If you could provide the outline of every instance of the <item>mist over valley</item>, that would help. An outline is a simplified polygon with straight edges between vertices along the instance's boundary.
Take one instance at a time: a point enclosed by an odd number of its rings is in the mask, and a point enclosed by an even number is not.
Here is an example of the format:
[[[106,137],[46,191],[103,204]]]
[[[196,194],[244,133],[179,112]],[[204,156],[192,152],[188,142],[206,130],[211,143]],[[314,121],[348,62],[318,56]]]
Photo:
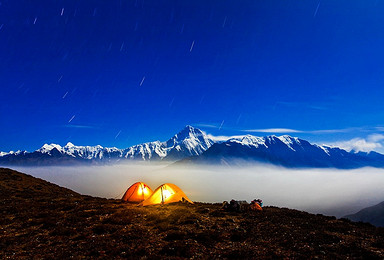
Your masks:
[[[17,170],[71,189],[82,194],[110,198],[120,198],[128,187],[135,182],[142,181],[146,183],[153,189],[164,183],[173,183],[178,186],[194,201],[217,203],[232,199],[250,201],[256,198],[261,198],[266,205],[285,207],[340,217],[354,213],[365,207],[376,204],[384,200],[384,191],[382,187],[384,180],[384,169],[372,168],[364,168],[349,170],[327,169],[290,169],[276,166],[260,165],[233,168],[222,166],[198,166],[194,165],[186,166],[170,166],[164,163],[129,163],[110,166],[42,167],[13,167]]]

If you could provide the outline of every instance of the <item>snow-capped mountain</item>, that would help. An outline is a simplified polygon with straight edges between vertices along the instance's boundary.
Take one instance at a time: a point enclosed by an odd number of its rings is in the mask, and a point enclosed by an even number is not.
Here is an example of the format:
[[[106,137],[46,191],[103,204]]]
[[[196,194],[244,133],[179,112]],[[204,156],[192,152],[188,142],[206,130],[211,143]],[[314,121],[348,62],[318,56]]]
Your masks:
[[[39,149],[31,153],[24,151],[0,153],[0,165],[23,165],[27,164],[38,165],[44,165],[88,163],[95,164],[129,160],[156,161],[160,160],[199,163],[208,163],[236,165],[247,163],[261,162],[288,167],[324,167],[347,168],[357,168],[366,166],[379,167],[384,167],[384,155],[374,152],[366,153],[362,152],[354,153],[337,148],[312,144],[302,139],[286,135],[259,137],[248,135],[230,138],[226,141],[216,142],[204,132],[191,126],[187,126],[168,140],[163,142],[157,141],[140,144],[124,149],[119,149],[115,147],[110,148],[99,146],[77,146],[69,142],[64,147],[57,144],[45,144]]]
[[[154,141],[156,142],[150,142],[133,146],[124,150],[123,151],[123,158],[130,159],[155,160],[159,160],[165,158],[167,154],[165,150],[164,149],[164,143],[159,141]]]
[[[69,142],[64,147],[57,144],[45,144],[39,149],[31,153],[23,152],[13,153],[15,152],[6,153],[2,152],[0,155],[0,163],[5,164],[54,164],[58,162],[63,163],[78,163],[85,162],[90,163],[107,162],[111,162],[123,160],[176,160],[198,155],[207,150],[214,142],[202,131],[191,126],[186,126],[184,129],[165,142],[156,141],[140,144],[124,149],[119,149],[115,147],[110,148],[99,146],[77,146]]]
[[[357,153],[349,152],[339,148],[334,148],[312,144],[305,140],[285,135],[283,136],[274,136],[258,137],[248,135],[241,137],[233,138],[221,143],[215,143],[206,151],[197,157],[184,159],[180,162],[207,163],[234,165],[244,164],[244,162],[257,162],[266,163],[288,167],[318,167],[322,168],[326,167],[343,168],[356,168],[368,166],[377,167],[384,167],[384,155],[374,152],[367,153],[361,152]]]
[[[23,151],[19,150],[15,152],[14,151],[6,152],[0,152],[0,157],[7,155],[16,155],[25,154],[26,152],[27,151]]]
[[[39,149],[34,152],[36,152],[53,156],[53,155],[57,155],[58,152],[63,155],[66,155],[75,158],[90,159],[88,160],[95,159],[100,159],[109,158],[113,157],[122,155],[122,150],[115,147],[109,148],[105,148],[99,145],[95,146],[76,146],[69,141],[65,146],[61,146],[56,144],[45,144]]]
[[[163,142],[158,141],[141,144],[133,146],[124,150],[123,155],[124,158],[134,159],[153,160],[165,160],[176,160],[185,158],[191,156],[195,156],[199,155],[208,149],[215,142],[211,139],[201,130],[188,125],[182,130],[167,141]]]
[[[214,144],[214,141],[207,136],[204,132],[199,129],[190,126],[186,126],[185,128],[166,142],[165,144],[167,152],[167,159],[181,159],[190,156],[197,156],[201,154],[208,149]]]

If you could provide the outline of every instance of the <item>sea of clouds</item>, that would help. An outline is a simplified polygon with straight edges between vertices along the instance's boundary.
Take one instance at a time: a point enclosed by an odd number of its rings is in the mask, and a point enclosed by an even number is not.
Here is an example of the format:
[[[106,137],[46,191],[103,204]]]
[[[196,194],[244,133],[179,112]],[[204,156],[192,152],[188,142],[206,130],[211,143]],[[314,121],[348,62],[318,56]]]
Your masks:
[[[265,205],[285,207],[340,217],[357,212],[361,209],[384,201],[384,169],[370,168],[364,168],[352,170],[324,169],[291,169],[262,165],[257,165],[242,167],[172,165],[149,163],[131,163],[109,166],[44,167],[13,167],[14,169],[71,189],[82,194],[110,198],[120,198],[128,187],[135,182],[142,181],[148,184],[153,190],[163,183],[173,183],[180,187],[193,201],[208,202],[220,202],[233,199],[250,201],[256,198],[262,198]]]

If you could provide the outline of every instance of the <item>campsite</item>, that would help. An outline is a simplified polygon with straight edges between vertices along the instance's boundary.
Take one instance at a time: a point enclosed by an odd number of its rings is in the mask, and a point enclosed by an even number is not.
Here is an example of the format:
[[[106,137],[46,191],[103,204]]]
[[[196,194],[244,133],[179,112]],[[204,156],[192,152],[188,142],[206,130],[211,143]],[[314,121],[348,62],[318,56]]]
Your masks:
[[[148,185],[142,182],[136,182],[130,186],[124,194],[121,200],[132,203],[137,203],[141,206],[155,205],[162,204],[162,205],[177,202],[186,202],[193,203],[185,194],[181,189],[174,184],[166,183],[161,185],[153,191]]]
[[[151,259],[166,258],[170,259],[189,258],[207,259],[218,258],[236,259],[241,258],[299,258],[304,259],[314,257],[332,259],[358,258],[380,259],[384,258],[384,229],[375,227],[369,224],[351,222],[345,219],[311,214],[301,211],[275,207],[264,207],[263,211],[247,212],[229,212],[221,209],[222,204],[197,203],[174,203],[141,207],[118,199],[107,199],[82,195],[37,178],[8,169],[1,168],[0,173],[0,210],[2,217],[0,224],[0,258],[40,258],[44,259],[55,258],[112,258]]]
[[[311,259],[384,259],[384,1],[316,0],[252,0],[248,1],[170,0],[74,0],[46,1],[0,0],[0,259]]]

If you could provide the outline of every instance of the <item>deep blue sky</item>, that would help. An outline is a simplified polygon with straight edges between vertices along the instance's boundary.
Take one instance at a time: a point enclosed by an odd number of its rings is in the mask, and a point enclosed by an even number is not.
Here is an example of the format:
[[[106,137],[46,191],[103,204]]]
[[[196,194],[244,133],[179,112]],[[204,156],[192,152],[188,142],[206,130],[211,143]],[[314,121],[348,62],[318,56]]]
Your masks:
[[[256,135],[281,134],[285,132],[316,142],[331,143],[353,139],[379,143],[383,140],[384,124],[384,2],[375,0],[357,1],[266,0],[238,1],[125,1],[79,1],[75,0],[51,1],[2,0],[0,6],[0,151],[23,149],[35,150],[45,143],[55,142],[64,145],[68,140],[78,145],[96,145],[126,147],[145,141],[166,140],[188,123],[216,135],[238,135],[248,133]],[[269,128],[285,128],[297,131],[279,130]]]

